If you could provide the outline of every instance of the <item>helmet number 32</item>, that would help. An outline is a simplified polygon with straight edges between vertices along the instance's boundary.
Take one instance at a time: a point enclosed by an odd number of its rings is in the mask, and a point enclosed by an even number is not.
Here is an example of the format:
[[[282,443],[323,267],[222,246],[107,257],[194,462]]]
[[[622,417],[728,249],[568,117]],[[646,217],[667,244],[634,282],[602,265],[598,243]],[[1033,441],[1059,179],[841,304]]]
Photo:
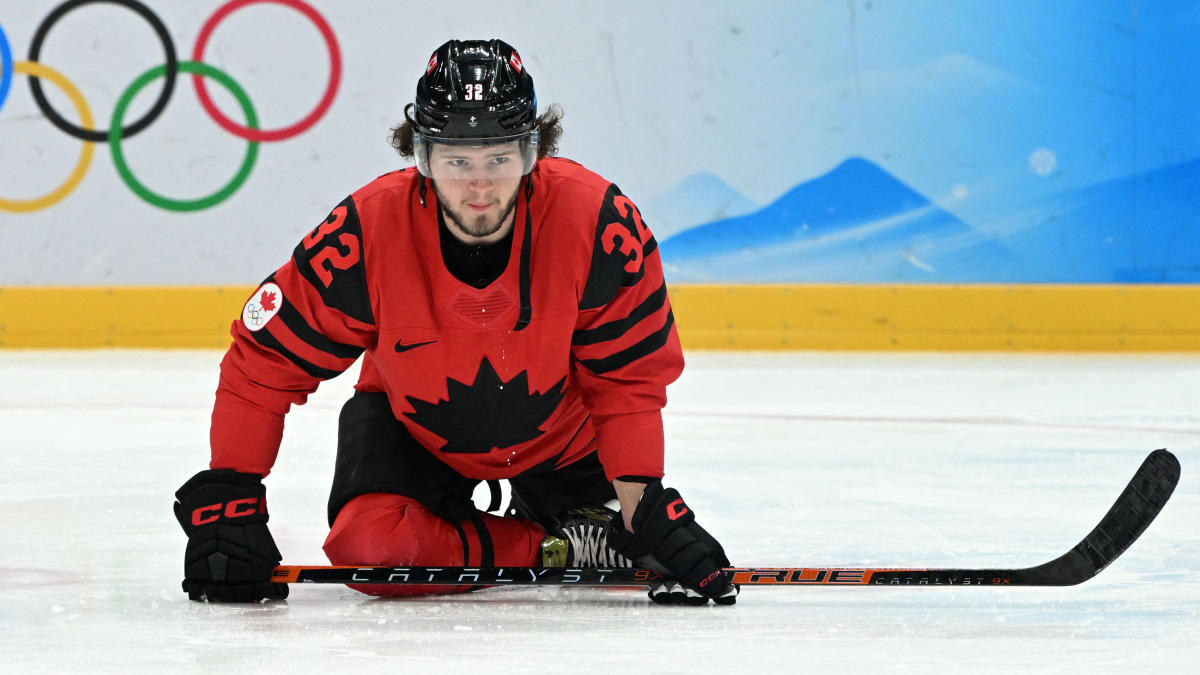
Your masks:
[[[465,86],[465,93],[464,100],[471,101],[480,101],[483,97],[483,87],[482,83],[470,83]]]

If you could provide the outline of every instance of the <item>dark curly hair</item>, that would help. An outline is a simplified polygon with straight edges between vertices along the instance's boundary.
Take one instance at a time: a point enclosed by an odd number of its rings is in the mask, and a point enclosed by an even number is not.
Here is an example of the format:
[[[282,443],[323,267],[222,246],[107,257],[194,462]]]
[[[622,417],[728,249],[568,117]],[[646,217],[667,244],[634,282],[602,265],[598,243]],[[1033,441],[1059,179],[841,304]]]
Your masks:
[[[538,159],[557,155],[558,141],[563,131],[560,122],[563,116],[563,109],[556,103],[550,105],[535,121],[536,127],[539,137],[537,155]],[[413,140],[414,129],[412,121],[406,116],[405,120],[398,126],[391,129],[390,144],[405,159],[410,160],[414,159]]]

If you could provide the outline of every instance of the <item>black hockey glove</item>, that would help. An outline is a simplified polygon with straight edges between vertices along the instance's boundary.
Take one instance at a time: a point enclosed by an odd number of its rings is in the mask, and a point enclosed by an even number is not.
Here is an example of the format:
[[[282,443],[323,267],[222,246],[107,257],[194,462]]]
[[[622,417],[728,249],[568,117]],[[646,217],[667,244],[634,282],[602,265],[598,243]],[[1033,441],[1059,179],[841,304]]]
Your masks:
[[[656,603],[704,605],[711,599],[717,604],[734,605],[739,590],[721,570],[731,565],[720,544],[695,521],[695,515],[675,489],[663,487],[660,480],[648,484],[632,517],[633,532],[626,531],[622,513],[615,516],[609,526],[607,543],[619,553],[671,580],[651,583],[649,597]]]
[[[265,599],[282,599],[288,596],[288,584],[270,582],[272,570],[282,558],[268,529],[264,487],[258,475],[219,469],[201,471],[186,482],[176,493],[174,512],[189,539],[185,551],[185,578],[182,584],[190,599],[198,601],[255,602]]]

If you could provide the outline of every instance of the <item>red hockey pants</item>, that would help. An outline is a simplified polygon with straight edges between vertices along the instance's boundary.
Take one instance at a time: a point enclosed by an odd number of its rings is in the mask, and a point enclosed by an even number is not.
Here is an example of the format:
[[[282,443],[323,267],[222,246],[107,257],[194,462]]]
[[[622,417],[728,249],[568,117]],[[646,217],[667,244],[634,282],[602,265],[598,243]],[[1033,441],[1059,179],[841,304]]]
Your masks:
[[[462,526],[466,541],[466,556],[462,536],[454,524],[436,515],[410,497],[386,493],[371,493],[356,497],[342,507],[323,546],[328,559],[335,565],[456,566],[481,565],[483,546],[473,521],[463,521]],[[536,565],[539,558],[539,547],[546,534],[540,526],[530,521],[480,513],[494,552],[494,565],[499,567]],[[366,594],[384,596],[408,596],[435,593],[451,593],[468,591],[472,586],[412,586],[364,584],[349,586]]]

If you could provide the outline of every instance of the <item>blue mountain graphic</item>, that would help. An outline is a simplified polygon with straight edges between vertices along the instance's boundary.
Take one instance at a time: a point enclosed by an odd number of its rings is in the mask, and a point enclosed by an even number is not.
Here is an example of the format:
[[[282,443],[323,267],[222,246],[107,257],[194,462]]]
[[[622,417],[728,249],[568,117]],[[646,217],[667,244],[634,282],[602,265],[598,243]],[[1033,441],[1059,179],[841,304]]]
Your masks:
[[[700,172],[689,175],[666,191],[646,200],[639,201],[638,205],[645,220],[658,239],[665,239],[681,231],[718,220],[742,215],[758,210],[760,206],[740,193],[717,176],[708,172]]]
[[[868,160],[851,157],[825,175],[798,185],[770,205],[749,215],[721,220],[687,230],[660,242],[663,259],[671,282],[898,282],[1017,281],[1022,270],[1020,258],[1002,244],[976,231]]]
[[[1023,223],[1002,235],[1004,242],[1022,257],[1024,280],[1031,282],[1085,283],[1200,283],[1200,160],[1192,160],[1072,190],[1015,209]]]

